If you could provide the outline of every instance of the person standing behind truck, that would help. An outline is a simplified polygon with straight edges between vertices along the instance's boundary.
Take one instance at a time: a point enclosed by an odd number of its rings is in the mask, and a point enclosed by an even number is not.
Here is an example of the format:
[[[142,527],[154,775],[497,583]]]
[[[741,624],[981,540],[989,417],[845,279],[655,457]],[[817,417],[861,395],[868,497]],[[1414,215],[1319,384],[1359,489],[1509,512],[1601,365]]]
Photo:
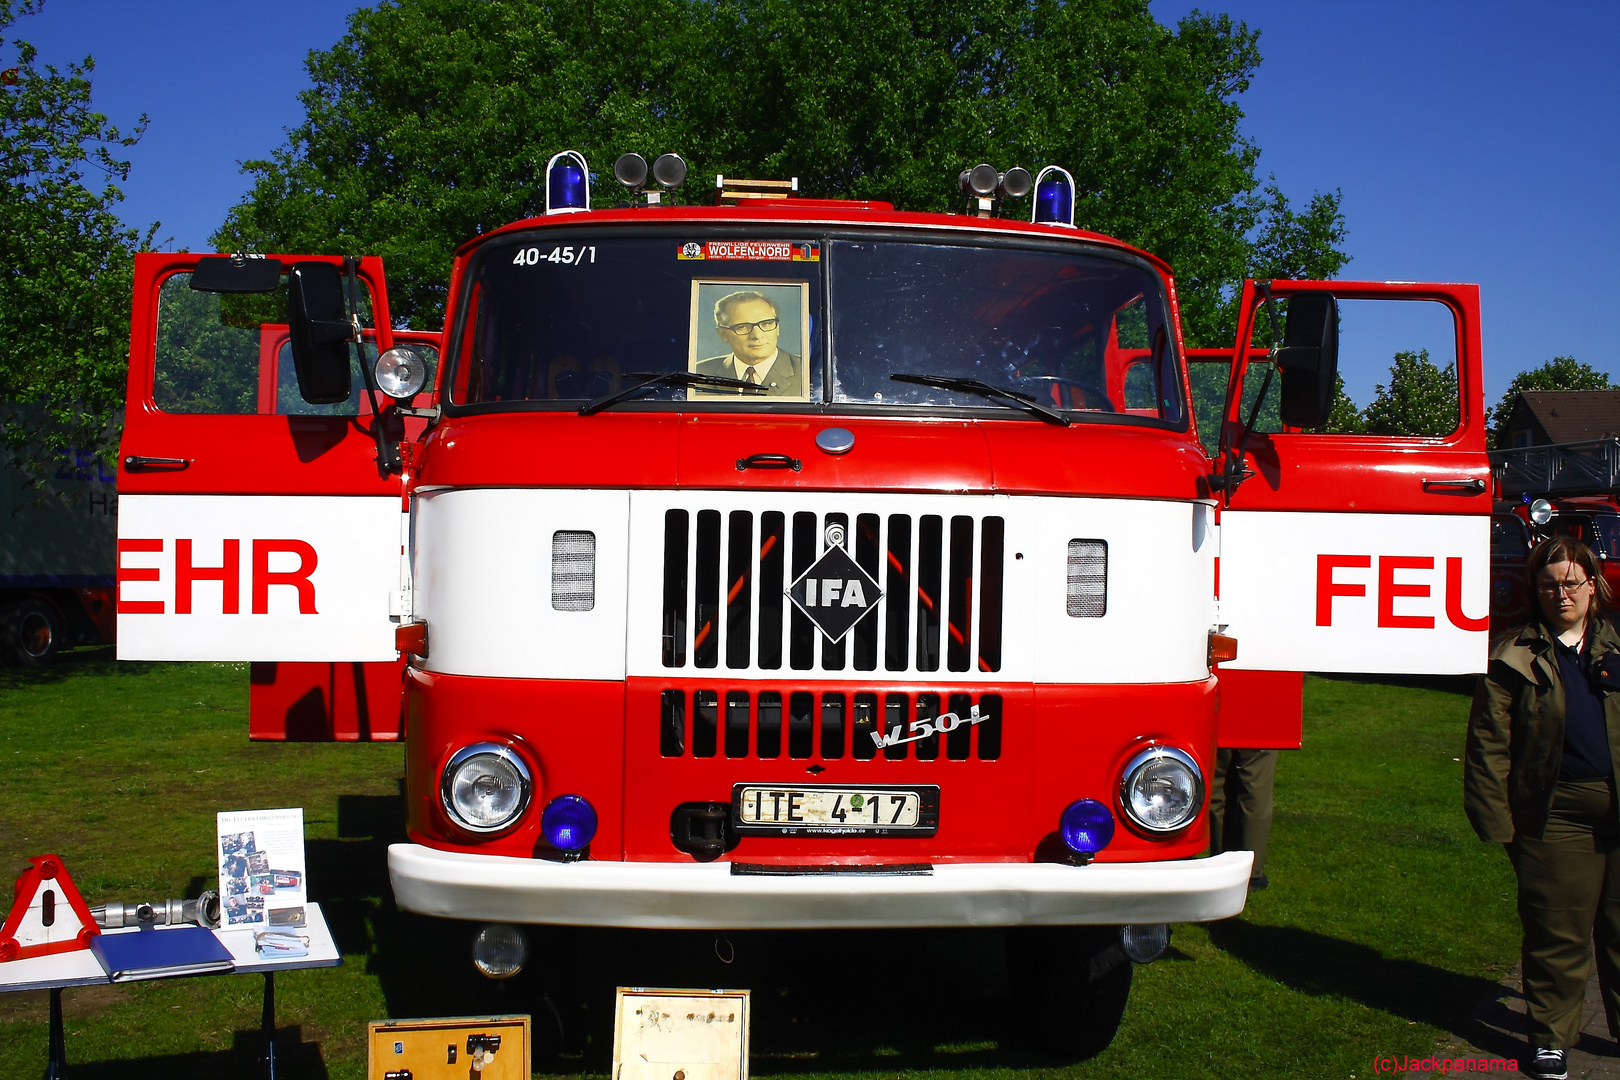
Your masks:
[[[1280,751],[1273,749],[1246,749],[1224,748],[1218,751],[1216,769],[1211,783],[1209,813],[1212,856],[1231,850],[1248,850],[1254,853],[1249,888],[1251,892],[1268,888],[1269,880],[1264,872],[1273,816],[1273,797],[1275,773]]]
[[[1620,1038],[1620,810],[1616,797],[1615,765],[1620,756],[1620,635],[1601,613],[1611,596],[1593,552],[1578,539],[1559,535],[1532,550],[1526,570],[1538,617],[1498,642],[1476,691],[1467,735],[1464,796],[1466,814],[1482,841],[1504,844],[1518,880],[1518,907],[1523,930],[1522,969],[1532,1056],[1526,1074],[1558,1080],[1567,1076],[1566,1051],[1578,1040],[1593,939],[1610,1033]]]

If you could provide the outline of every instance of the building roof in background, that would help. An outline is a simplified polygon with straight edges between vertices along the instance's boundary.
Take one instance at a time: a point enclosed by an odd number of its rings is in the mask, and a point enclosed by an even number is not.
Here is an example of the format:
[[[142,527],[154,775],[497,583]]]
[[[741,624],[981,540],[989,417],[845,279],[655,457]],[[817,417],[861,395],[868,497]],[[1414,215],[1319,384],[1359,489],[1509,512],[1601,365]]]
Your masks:
[[[1527,409],[1546,434],[1551,443],[1558,444],[1582,442],[1620,436],[1620,389],[1612,390],[1567,390],[1555,391],[1533,390],[1520,392],[1521,405],[1513,410],[1517,414],[1520,408]],[[1506,427],[1510,429],[1523,426],[1516,422],[1518,416],[1510,416]]]

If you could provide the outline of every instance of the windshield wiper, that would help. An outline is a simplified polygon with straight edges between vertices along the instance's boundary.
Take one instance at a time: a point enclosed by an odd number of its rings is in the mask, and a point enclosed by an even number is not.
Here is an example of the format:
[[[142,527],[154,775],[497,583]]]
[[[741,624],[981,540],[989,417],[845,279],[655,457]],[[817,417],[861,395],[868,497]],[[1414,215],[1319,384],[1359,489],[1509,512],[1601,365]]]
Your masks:
[[[633,394],[660,384],[672,383],[687,386],[707,386],[742,389],[763,392],[768,388],[764,385],[728,377],[701,374],[680,370],[660,373],[646,372],[629,373],[624,377],[635,381],[617,391],[592,400],[578,410],[578,415],[585,416],[599,411]]]
[[[1044,421],[1070,427],[1072,421],[1060,412],[1042,404],[1032,396],[972,379],[945,377],[911,373],[898,373],[889,376],[893,380],[970,393],[1004,403],[1010,407],[1024,410],[1040,416]]]

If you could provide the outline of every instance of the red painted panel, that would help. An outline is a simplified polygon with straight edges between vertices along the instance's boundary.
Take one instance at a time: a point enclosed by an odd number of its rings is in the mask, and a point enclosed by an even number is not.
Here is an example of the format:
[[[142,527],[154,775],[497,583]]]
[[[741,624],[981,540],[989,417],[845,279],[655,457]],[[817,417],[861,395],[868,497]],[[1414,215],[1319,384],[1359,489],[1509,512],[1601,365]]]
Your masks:
[[[685,414],[680,427],[679,486],[752,490],[829,489],[852,491],[954,492],[991,490],[991,469],[981,425],[969,420],[931,419],[905,420],[839,416],[794,418],[754,415]],[[848,429],[855,437],[854,447],[843,455],[830,455],[815,446],[816,434],[834,426]],[[786,454],[800,461],[803,469],[737,469],[737,461],[754,454]]]
[[[1476,285],[1290,281],[1273,283],[1275,296],[1325,290],[1340,299],[1430,300],[1450,307],[1457,323],[1457,368],[1461,399],[1459,426],[1453,434],[1440,438],[1293,434],[1254,434],[1248,439],[1246,465],[1257,474],[1241,484],[1229,503],[1233,509],[1384,513],[1485,514],[1490,512],[1490,470],[1485,454],[1486,413],[1483,396],[1478,289]],[[1235,441],[1243,373],[1234,361],[1226,418],[1226,441]],[[1244,286],[1237,342],[1248,342],[1258,313],[1252,281]],[[1473,479],[1484,485],[1477,495],[1451,490],[1425,490],[1424,479]]]
[[[529,858],[549,852],[539,829],[544,802],[557,795],[571,793],[586,797],[597,811],[600,827],[588,850],[591,858],[617,860],[623,858],[621,813],[624,683],[499,679],[435,674],[407,669],[406,779],[408,832],[412,840],[434,848]],[[534,788],[530,807],[513,830],[488,840],[453,825],[438,798],[441,769],[456,750],[482,740],[511,746],[530,767]]]
[[[934,838],[745,837],[728,858],[759,862],[850,861],[1023,861],[1054,856],[1056,822],[1065,806],[1079,797],[1098,798],[1116,807],[1120,772],[1133,754],[1155,741],[1181,747],[1208,772],[1214,757],[1216,681],[1156,686],[971,686],[852,683],[847,687],[784,682],[728,684],[723,677],[674,680],[636,678],[625,683],[495,679],[431,674],[411,669],[408,681],[407,767],[408,827],[413,840],[436,848],[526,857],[545,851],[538,829],[543,802],[562,792],[584,795],[596,807],[602,823],[590,857],[674,862],[693,858],[675,848],[669,837],[670,816],[678,803],[729,800],[732,783],[752,781],[835,783],[941,783],[941,828]],[[998,760],[915,759],[789,758],[726,758],[722,746],[713,758],[662,757],[659,742],[659,693],[674,688],[727,690],[792,691],[991,693],[1003,695],[1002,753]],[[488,841],[464,833],[449,823],[437,796],[440,769],[455,749],[483,739],[512,745],[535,772],[537,791],[531,810],[511,833]],[[1208,845],[1203,820],[1171,840],[1149,839],[1122,823],[1101,861],[1133,861],[1194,856]]]
[[[164,278],[193,269],[200,254],[140,253],[136,257],[131,328],[131,355],[125,423],[120,452],[118,487],[121,494],[300,494],[355,495],[398,494],[399,477],[378,475],[375,442],[346,417],[178,414],[161,412],[154,403],[155,351],[159,291]],[[371,288],[381,348],[392,347],[382,261],[370,256],[361,261],[360,275]],[[185,468],[128,470],[122,461],[131,455],[186,459]],[[339,263],[340,258],[320,256],[277,256],[287,263],[304,259]]]
[[[449,486],[670,487],[675,486],[679,416],[672,414],[652,415],[609,411],[584,417],[567,411],[506,413],[444,419],[417,448],[416,484]]]
[[[1302,745],[1303,673],[1222,669],[1218,674],[1220,704],[1217,737],[1218,748],[1297,749]]]
[[[394,741],[400,738],[403,719],[402,679],[405,665],[403,660],[396,662],[358,663],[251,663],[249,733],[251,739],[271,741]]]
[[[1209,460],[1190,434],[1138,426],[1076,423],[1065,429],[1046,424],[986,421],[980,424],[991,452],[996,492],[1161,499],[1188,499],[1209,496],[1204,481],[1210,470]]]

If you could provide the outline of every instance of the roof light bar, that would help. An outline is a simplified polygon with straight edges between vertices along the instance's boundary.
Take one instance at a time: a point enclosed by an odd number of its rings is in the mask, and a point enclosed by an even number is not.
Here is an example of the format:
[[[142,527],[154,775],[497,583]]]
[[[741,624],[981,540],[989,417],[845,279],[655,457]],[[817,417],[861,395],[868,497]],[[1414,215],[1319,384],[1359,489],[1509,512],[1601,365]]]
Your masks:
[[[546,172],[546,214],[567,213],[590,210],[589,174],[586,159],[578,151],[568,150],[554,155],[548,162]]]

